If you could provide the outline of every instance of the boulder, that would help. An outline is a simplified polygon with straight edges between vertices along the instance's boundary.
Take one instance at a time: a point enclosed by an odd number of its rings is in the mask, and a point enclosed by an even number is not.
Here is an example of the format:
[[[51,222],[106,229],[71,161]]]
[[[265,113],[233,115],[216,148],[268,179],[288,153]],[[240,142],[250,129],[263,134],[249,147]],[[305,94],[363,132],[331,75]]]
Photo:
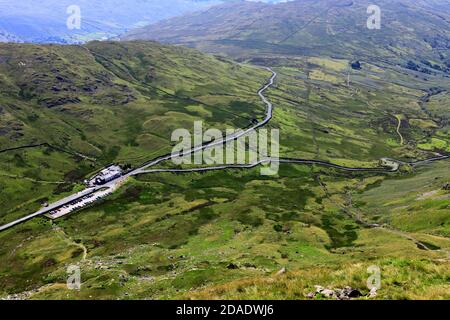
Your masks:
[[[311,299],[313,299],[314,298],[316,294],[312,292],[311,292],[307,294],[306,293],[306,298]]]
[[[343,294],[348,297],[350,298],[354,298],[361,297],[362,295],[362,294],[359,290],[351,288],[352,287],[345,287],[343,290]]]
[[[315,286],[316,290],[315,293],[313,292],[307,294],[306,297],[311,299],[318,295],[321,295],[326,298],[330,299],[332,298],[340,300],[350,300],[353,298],[357,298],[363,296],[361,292],[357,289],[348,286],[343,289],[338,288],[334,289],[330,289],[322,287],[322,286],[317,285]]]
[[[335,292],[333,290],[327,289],[323,289],[325,290],[322,290],[321,294],[327,298],[330,298],[335,297]]]
[[[316,293],[320,293],[326,288],[321,287],[323,286],[316,285],[315,287],[316,289]]]

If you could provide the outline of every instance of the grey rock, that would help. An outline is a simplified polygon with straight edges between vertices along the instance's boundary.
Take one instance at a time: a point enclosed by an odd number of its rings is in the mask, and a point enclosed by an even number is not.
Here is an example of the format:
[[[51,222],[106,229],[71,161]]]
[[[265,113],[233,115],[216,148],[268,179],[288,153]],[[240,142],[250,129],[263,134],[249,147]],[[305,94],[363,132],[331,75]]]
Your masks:
[[[320,293],[326,288],[321,287],[323,286],[316,285],[315,287],[316,289],[316,293]]]
[[[327,289],[323,289],[325,290],[322,290],[321,294],[325,296],[326,298],[330,298],[335,296],[335,292],[333,290]]]
[[[314,298],[316,294],[312,292],[308,293],[306,296],[306,298],[311,299],[313,299]]]

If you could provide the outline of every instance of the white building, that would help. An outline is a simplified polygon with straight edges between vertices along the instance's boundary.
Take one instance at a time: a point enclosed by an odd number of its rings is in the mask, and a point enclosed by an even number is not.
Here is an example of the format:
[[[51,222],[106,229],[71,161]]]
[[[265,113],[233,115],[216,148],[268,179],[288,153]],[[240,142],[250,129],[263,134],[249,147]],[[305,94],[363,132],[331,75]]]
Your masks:
[[[91,179],[91,185],[102,185],[107,183],[122,176],[123,174],[123,170],[119,167],[121,166],[113,165],[104,169],[98,174]]]

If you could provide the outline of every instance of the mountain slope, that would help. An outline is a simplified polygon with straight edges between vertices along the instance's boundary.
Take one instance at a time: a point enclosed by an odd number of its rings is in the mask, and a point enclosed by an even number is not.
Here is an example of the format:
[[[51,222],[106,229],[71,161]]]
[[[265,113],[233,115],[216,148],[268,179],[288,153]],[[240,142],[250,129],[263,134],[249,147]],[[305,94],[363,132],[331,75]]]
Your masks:
[[[260,69],[237,65],[226,60],[222,61],[190,49],[166,46],[150,42],[117,43],[113,42],[92,42],[85,46],[46,46],[23,44],[0,44],[0,155],[1,160],[0,171],[5,177],[0,180],[0,203],[4,210],[0,218],[3,222],[27,212],[33,211],[49,198],[69,191],[91,172],[112,162],[128,163],[135,166],[152,158],[171,151],[171,133],[178,128],[191,129],[195,120],[202,120],[207,125],[218,127],[230,126],[239,128],[248,126],[253,118],[261,115],[265,111],[255,93],[269,73]],[[1,153],[5,149],[42,144],[47,143],[60,149],[42,148],[33,148]],[[82,154],[95,161],[82,160],[75,154]],[[237,113],[236,104],[240,107]]]
[[[369,30],[366,26],[369,16],[366,11],[371,2],[364,0],[345,0],[338,1],[324,0],[316,1],[308,0],[297,1],[272,5],[244,1],[230,3],[214,7],[206,11],[168,20],[133,31],[123,36],[122,39],[152,39],[169,43],[183,44],[212,52],[225,52],[234,56],[243,57],[272,53],[287,55],[317,55],[330,54],[336,57],[351,57],[374,58],[403,63],[409,60],[430,60],[448,69],[450,41],[450,16],[447,10],[440,10],[441,6],[448,9],[449,5],[437,0],[435,5],[405,0],[392,2],[383,0],[377,2],[381,9],[382,15],[381,30]]]

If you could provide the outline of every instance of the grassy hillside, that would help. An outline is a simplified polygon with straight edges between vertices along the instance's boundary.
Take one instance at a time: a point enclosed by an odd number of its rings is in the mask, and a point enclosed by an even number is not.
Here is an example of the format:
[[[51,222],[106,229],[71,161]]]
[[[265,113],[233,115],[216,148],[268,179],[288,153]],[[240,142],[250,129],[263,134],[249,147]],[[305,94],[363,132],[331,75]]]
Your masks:
[[[194,120],[203,120],[207,124],[219,128],[230,126],[239,128],[248,126],[254,118],[262,115],[264,109],[255,93],[270,74],[257,68],[241,66],[225,60],[221,61],[189,49],[163,46],[155,43],[116,43],[94,42],[84,46],[45,46],[4,44],[0,46],[0,150],[47,143],[56,148],[47,146],[0,152],[1,165],[0,202],[3,208],[0,221],[5,222],[35,209],[55,196],[59,197],[75,188],[92,172],[112,162],[128,163],[134,166],[160,155],[171,151],[171,132],[179,128],[192,129]],[[238,113],[235,107],[236,103],[240,106]]]
[[[369,175],[350,175],[332,171],[298,166],[283,166],[277,178],[260,177],[258,170],[181,175],[166,174],[150,175],[131,181],[118,193],[93,207],[54,222],[39,218],[0,235],[3,246],[0,250],[1,287],[4,293],[22,293],[21,297],[40,299],[69,299],[92,298],[111,299],[212,298],[301,299],[317,285],[334,288],[351,285],[366,293],[367,266],[376,265],[382,269],[382,285],[378,298],[448,298],[448,253],[450,243],[447,237],[436,233],[429,227],[416,229],[411,233],[404,233],[388,225],[381,228],[368,228],[361,224],[360,198],[370,198],[376,185],[382,187],[396,177],[386,178]],[[66,266],[75,262],[82,268],[83,287],[80,292],[65,290]],[[363,218],[371,219],[378,213],[376,208],[362,209]],[[438,176],[445,166],[437,165],[429,169],[431,176]],[[414,215],[421,215],[420,208],[413,205]],[[288,274],[273,276],[284,267]],[[425,250],[419,245],[423,241],[430,249]],[[416,197],[421,196],[421,191],[416,191]],[[448,228],[448,218],[443,229]],[[404,189],[410,181],[405,180]]]
[[[354,160],[353,164],[377,161],[384,156],[408,161],[431,157],[437,153],[446,154],[450,152],[449,145],[447,106],[450,102],[449,90],[450,82],[441,76],[428,76],[424,77],[416,72],[386,64],[363,62],[360,70],[355,70],[350,67],[351,60],[331,58],[327,56],[320,57],[301,57],[285,59],[270,57],[254,60],[272,66],[280,75],[276,90],[272,90],[268,95],[276,104],[275,117],[271,125],[280,128],[283,153],[291,157],[315,158],[351,164],[348,160]],[[429,95],[432,87],[440,87],[439,93]]]

